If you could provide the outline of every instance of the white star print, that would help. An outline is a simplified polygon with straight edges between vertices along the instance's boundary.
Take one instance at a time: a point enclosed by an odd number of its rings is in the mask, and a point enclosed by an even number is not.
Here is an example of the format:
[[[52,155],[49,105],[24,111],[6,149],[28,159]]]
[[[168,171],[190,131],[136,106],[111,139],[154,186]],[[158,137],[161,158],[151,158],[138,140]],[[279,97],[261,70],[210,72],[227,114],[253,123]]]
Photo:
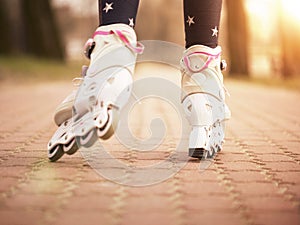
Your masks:
[[[214,29],[211,29],[213,33],[212,36],[212,37],[216,36],[217,37],[218,36],[218,32],[219,32],[217,27],[216,25]]]
[[[114,2],[110,3],[106,3],[106,4],[105,8],[103,8],[103,12],[104,10],[107,14],[109,10],[113,10],[113,6],[112,8],[113,3]]]
[[[190,26],[193,24],[195,24],[194,19],[194,17],[192,17],[188,16],[188,18],[187,22],[189,25]]]
[[[134,27],[134,19],[133,18],[129,18],[129,26]]]

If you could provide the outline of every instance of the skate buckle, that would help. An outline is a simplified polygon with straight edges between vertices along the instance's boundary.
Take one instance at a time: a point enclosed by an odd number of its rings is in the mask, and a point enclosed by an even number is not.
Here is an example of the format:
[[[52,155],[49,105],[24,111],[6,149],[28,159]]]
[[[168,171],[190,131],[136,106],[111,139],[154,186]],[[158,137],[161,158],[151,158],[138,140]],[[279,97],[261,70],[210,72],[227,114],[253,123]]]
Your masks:
[[[89,39],[88,39],[84,46],[84,55],[89,59],[91,58],[91,54],[93,50],[94,49],[96,44],[92,38],[91,38]]]
[[[227,64],[226,60],[221,60],[220,67],[220,68],[222,71],[226,71],[228,65]]]

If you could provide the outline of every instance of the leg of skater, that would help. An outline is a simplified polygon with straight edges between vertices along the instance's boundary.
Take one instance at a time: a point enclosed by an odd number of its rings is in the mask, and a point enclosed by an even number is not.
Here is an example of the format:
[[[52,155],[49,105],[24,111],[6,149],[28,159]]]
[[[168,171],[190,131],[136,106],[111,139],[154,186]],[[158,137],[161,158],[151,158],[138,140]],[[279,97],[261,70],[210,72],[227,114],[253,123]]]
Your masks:
[[[128,25],[132,27],[134,27],[136,21],[136,17],[139,4],[139,0],[98,0],[99,8],[99,22],[100,26],[114,24],[119,23],[123,23]]]
[[[83,67],[80,87],[67,97],[57,108],[54,117],[55,122],[59,127],[48,144],[48,158],[52,161],[57,161],[65,153],[70,155],[75,153],[80,146],[90,147],[98,138],[107,139],[114,133],[113,128],[114,120],[113,109],[121,109],[127,101],[130,95],[132,79],[137,54],[142,52],[143,47],[137,43],[137,37],[133,29],[139,3],[139,0],[99,0],[99,19],[100,25],[96,30],[92,38],[87,41],[85,48],[85,54],[90,60],[90,65]],[[83,122],[76,123],[77,119]],[[122,97],[118,98],[121,93]]]
[[[183,69],[182,80],[182,103],[186,114],[189,121],[192,126],[192,131],[190,135],[189,146],[189,156],[197,158],[212,158],[217,152],[221,150],[224,139],[224,121],[230,117],[230,112],[225,103],[225,88],[223,84],[223,76],[221,71],[225,65],[221,60],[221,48],[218,44],[220,18],[222,5],[222,0],[184,0],[185,33],[187,50],[184,52],[181,64]]]
[[[184,10],[185,26],[186,48],[188,48],[194,45],[203,45],[212,48],[218,47],[219,29],[220,20],[222,5],[222,0],[184,0]]]

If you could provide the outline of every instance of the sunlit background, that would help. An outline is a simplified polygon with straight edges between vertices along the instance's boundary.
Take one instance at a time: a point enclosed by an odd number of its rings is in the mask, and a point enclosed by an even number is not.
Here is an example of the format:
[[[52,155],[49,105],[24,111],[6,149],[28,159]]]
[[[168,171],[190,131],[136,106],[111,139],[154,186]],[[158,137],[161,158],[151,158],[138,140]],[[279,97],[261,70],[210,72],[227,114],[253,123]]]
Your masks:
[[[220,44],[223,49],[223,57],[228,61],[232,68],[227,73],[230,75],[253,77],[274,78],[279,78],[300,77],[300,67],[299,63],[300,57],[300,46],[299,42],[300,36],[300,0],[223,0],[223,8],[220,32]],[[57,22],[62,40],[62,45],[65,49],[65,53],[64,57],[67,62],[76,61],[82,62],[84,59],[82,52],[82,47],[98,25],[98,0],[50,0],[56,22]],[[151,39],[168,41],[180,45],[184,45],[184,35],[183,0],[141,0],[136,25],[137,34],[140,40],[147,40]],[[236,21],[231,21],[229,15],[235,15],[238,11],[242,11],[245,16],[245,21],[240,18],[232,17],[237,21],[242,21],[239,25],[240,31],[245,31],[244,36],[240,35],[234,35],[231,30],[230,24]],[[238,40],[245,43],[240,47],[241,53],[234,51],[229,43],[235,43],[232,39]],[[11,5],[16,4],[17,0],[0,0],[9,4],[11,9],[16,10],[12,15],[17,15],[18,11]],[[239,62],[235,59],[241,60],[241,66],[239,66]],[[0,56],[3,54],[0,46]],[[235,7],[227,8],[230,4]],[[243,59],[238,55],[244,54]],[[17,23],[13,23],[18,26],[23,27]]]
[[[281,64],[281,57],[280,16],[283,15],[291,23],[297,23],[300,27],[300,1],[294,0],[244,0],[249,28],[250,41],[249,42],[249,60],[250,74],[253,76],[263,76],[267,77],[280,76]],[[170,4],[167,12],[163,11],[160,6],[167,3],[157,0],[155,1],[141,1],[137,24],[137,31],[141,39],[160,39],[173,42],[182,45],[184,44],[183,23],[182,0],[164,1]],[[85,39],[93,30],[97,24],[97,1],[93,0],[54,0],[53,2],[57,11],[67,11],[83,23],[78,22],[76,27],[73,22],[74,29],[71,35],[64,35],[68,38],[66,42],[68,57],[71,59],[79,59],[81,56],[81,47]],[[226,17],[227,11],[225,1],[224,3],[220,39],[220,43],[223,47],[224,51],[224,55],[228,57],[226,53],[226,37],[227,33],[226,26]],[[161,27],[161,23],[162,19],[167,22],[169,34],[165,32],[161,35],[161,29],[166,29]],[[88,22],[91,26],[87,26]]]

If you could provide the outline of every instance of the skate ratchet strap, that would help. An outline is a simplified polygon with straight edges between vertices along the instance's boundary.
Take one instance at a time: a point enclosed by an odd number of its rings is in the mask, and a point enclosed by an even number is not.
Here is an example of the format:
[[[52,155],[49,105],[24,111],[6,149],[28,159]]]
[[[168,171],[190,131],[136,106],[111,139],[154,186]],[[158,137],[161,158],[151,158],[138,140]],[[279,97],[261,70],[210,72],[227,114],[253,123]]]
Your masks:
[[[133,45],[129,40],[126,35],[123,34],[125,33],[124,31],[116,30],[112,30],[110,31],[96,31],[93,36],[93,38],[98,35],[110,35],[115,34],[129,49],[138,54],[142,54],[144,50],[144,46],[140,43],[138,41],[136,45]]]
[[[90,56],[95,46],[94,40],[91,38],[87,40],[84,46],[84,54],[89,60],[90,58]]]
[[[219,58],[221,54],[221,52],[217,54],[210,54],[206,52],[194,52],[185,56],[184,56],[183,60],[185,65],[189,71],[193,73],[197,73],[201,72],[209,67],[209,64],[214,60]],[[198,68],[195,66],[196,68],[192,68],[191,63],[190,57],[195,55],[204,55],[208,57],[206,61],[203,65],[203,66]]]
[[[218,59],[220,57],[221,53],[220,51],[218,54],[212,54],[205,52],[201,52],[201,51],[199,52],[194,52],[190,54],[187,55],[183,58],[184,64],[190,72],[195,73],[199,73],[208,68],[210,63],[214,60]],[[191,63],[190,57],[196,55],[204,55],[208,57],[202,67],[197,68],[197,65],[195,66],[196,68],[192,68]],[[214,76],[219,80],[222,85],[225,92],[229,97],[231,95],[223,83],[223,81],[221,81],[219,76],[218,76],[213,73]],[[225,69],[226,69],[227,65],[226,61],[222,59],[220,67],[222,70]]]

